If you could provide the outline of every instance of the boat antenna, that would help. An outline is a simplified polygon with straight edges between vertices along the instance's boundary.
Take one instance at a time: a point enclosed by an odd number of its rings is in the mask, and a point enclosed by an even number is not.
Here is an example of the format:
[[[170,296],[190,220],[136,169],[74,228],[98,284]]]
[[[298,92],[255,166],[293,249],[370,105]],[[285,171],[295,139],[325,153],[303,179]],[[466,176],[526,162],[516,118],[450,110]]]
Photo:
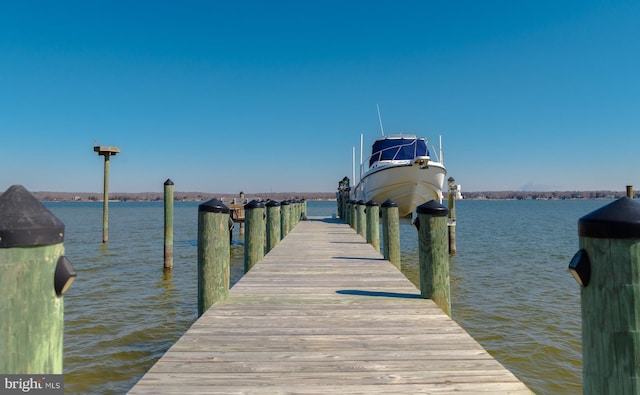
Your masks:
[[[363,178],[362,177],[363,169],[363,135],[361,132],[360,137],[360,170],[359,179]]]
[[[352,147],[352,182],[354,186],[356,185],[356,181],[355,160],[355,147],[356,146]]]
[[[377,110],[380,126],[381,132],[383,137],[385,136],[382,122],[380,113],[379,106],[380,105],[376,104]]]

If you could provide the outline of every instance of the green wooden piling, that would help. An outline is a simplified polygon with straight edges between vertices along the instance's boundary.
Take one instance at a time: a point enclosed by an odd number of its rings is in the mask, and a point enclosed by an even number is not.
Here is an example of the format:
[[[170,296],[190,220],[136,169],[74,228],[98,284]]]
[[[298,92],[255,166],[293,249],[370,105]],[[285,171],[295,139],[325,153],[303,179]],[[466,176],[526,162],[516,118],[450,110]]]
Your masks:
[[[267,236],[266,249],[266,254],[277,245],[281,239],[281,206],[279,202],[271,200],[266,205]]]
[[[291,205],[289,200],[285,200],[281,202],[281,239],[284,239],[290,231],[290,214],[291,210],[290,209]]]
[[[75,277],[75,272],[64,256],[64,224],[39,202],[37,198],[20,185],[15,185],[8,188],[0,197],[0,288],[4,296],[0,305],[0,374],[63,374],[63,351],[64,305],[62,296]]]
[[[200,205],[198,211],[198,316],[202,315],[211,305],[218,301],[227,299],[229,294],[230,276],[230,250],[229,219],[230,211],[228,207],[218,199],[213,199]]]
[[[341,219],[346,223],[348,223],[346,215],[346,207],[349,196],[350,187],[349,184],[349,178],[345,176],[338,184],[337,200],[338,206],[338,214]]]
[[[257,263],[263,258],[265,249],[264,245],[265,237],[265,205],[257,200],[253,200],[244,206],[245,214],[245,222],[246,226],[245,233],[244,258],[244,268],[246,273]]]
[[[350,225],[357,233],[357,228],[358,222],[357,220],[358,216],[357,205],[355,200],[350,200],[349,204],[350,206]]]
[[[633,187],[632,185],[627,185],[626,188],[626,196],[629,198],[633,199],[634,196]]]
[[[164,258],[164,269],[171,269],[173,265],[173,235],[174,213],[174,183],[169,179],[167,179],[164,184]]]
[[[345,223],[351,226],[351,203],[350,205],[351,200],[349,199],[347,199],[344,204],[344,219]]]
[[[384,258],[388,260],[400,270],[401,268],[400,233],[399,220],[399,211],[397,203],[396,203],[389,199],[381,205],[381,211],[383,235],[383,250]]]
[[[446,314],[451,315],[449,264],[447,221],[448,209],[436,201],[432,200],[417,207],[419,240],[419,265],[421,294],[423,298],[430,298],[443,309]]]
[[[366,239],[367,243],[371,244],[376,251],[380,251],[379,232],[379,222],[380,212],[378,203],[370,199],[366,204]]]
[[[365,205],[365,201],[359,200],[356,204],[356,220],[357,224],[356,228],[356,232],[362,236],[366,241],[366,222]]]
[[[448,182],[448,211],[449,209],[448,218],[448,226],[449,248],[449,255],[456,255],[457,251],[456,240],[456,219],[455,208],[456,192],[455,180],[453,177],[449,177]]]
[[[623,197],[581,218],[578,222],[579,243],[580,251],[569,264],[574,276],[582,282],[581,291],[583,375],[583,393],[587,395],[606,394],[640,394],[640,204],[627,197]]]

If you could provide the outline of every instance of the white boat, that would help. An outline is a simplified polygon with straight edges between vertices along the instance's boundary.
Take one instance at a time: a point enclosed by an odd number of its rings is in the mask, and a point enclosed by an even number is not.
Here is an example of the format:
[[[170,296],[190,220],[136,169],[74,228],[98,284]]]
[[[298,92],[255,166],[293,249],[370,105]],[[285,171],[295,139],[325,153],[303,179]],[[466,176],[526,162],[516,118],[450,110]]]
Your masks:
[[[438,156],[432,156],[429,151],[427,139],[412,135],[393,135],[376,140],[372,147],[372,154],[368,159],[368,170],[361,175],[361,179],[352,191],[352,199],[366,202],[372,200],[380,204],[389,199],[398,204],[400,216],[407,216],[413,214],[417,206],[432,200],[442,202],[442,194],[446,173],[446,169],[443,163],[441,143]],[[361,170],[363,165],[361,155]]]

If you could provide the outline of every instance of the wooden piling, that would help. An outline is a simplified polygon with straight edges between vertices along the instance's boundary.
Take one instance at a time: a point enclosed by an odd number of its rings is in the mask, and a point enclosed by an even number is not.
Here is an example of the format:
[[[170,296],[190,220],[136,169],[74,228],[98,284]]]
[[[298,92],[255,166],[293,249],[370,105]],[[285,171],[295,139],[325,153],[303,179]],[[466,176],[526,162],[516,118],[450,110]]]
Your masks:
[[[360,200],[355,204],[356,208],[356,232],[362,236],[366,241],[366,224],[365,205],[365,201]]]
[[[350,209],[350,226],[357,232],[358,218],[357,203],[354,199],[349,201]]]
[[[164,269],[171,269],[173,265],[173,236],[174,214],[174,183],[169,179],[167,179],[164,184]]]
[[[277,245],[281,239],[281,206],[279,202],[271,200],[266,205],[266,211],[267,231],[266,254]]]
[[[198,212],[198,316],[202,315],[211,305],[220,300],[227,299],[229,294],[230,278],[230,238],[229,221],[230,209],[218,199],[213,199],[200,205]]]
[[[579,251],[570,264],[570,269],[581,284],[583,379],[583,391],[584,395],[609,394],[640,394],[640,382],[638,375],[640,368],[640,286],[640,204],[627,197],[623,197],[583,217],[578,221]]]
[[[379,224],[380,212],[378,203],[370,199],[366,204],[366,237],[367,243],[371,244],[376,251],[380,252],[379,231]]]
[[[290,207],[291,205],[289,200],[285,200],[281,202],[281,238],[283,240],[290,231],[290,215],[291,211]]]
[[[20,185],[13,185],[0,196],[0,288],[4,296],[0,308],[0,373],[5,374],[63,374],[63,347],[64,305],[62,296],[75,277],[75,272],[64,256],[64,224],[39,202],[37,198]]]
[[[456,189],[455,180],[453,177],[449,177],[448,182],[448,226],[449,248],[449,255],[456,255],[457,251],[456,240],[456,224],[455,203],[457,190]]]
[[[635,198],[634,197],[633,186],[631,185],[627,185],[626,188],[626,196],[631,199]]]
[[[449,264],[447,220],[448,209],[436,201],[432,200],[417,207],[419,240],[419,258],[420,288],[422,297],[431,299],[442,308],[446,314],[451,315]]]
[[[103,189],[103,233],[102,242],[107,244],[108,240],[108,209],[109,195],[108,191],[109,181],[110,161],[110,157],[115,155],[120,152],[120,148],[113,146],[94,146],[94,152],[97,152],[99,156],[104,156],[104,166]]]
[[[345,176],[338,184],[337,200],[338,206],[338,216],[345,222],[349,222],[346,219],[346,206],[349,199],[349,193],[350,189],[349,182],[349,178]]]
[[[246,226],[245,233],[244,258],[244,269],[246,273],[257,263],[264,257],[265,225],[265,204],[256,200],[253,200],[244,206],[245,212],[245,222]]]
[[[385,259],[389,261],[400,270],[401,266],[400,236],[399,215],[398,204],[389,199],[381,205],[381,211],[383,235],[383,254]]]

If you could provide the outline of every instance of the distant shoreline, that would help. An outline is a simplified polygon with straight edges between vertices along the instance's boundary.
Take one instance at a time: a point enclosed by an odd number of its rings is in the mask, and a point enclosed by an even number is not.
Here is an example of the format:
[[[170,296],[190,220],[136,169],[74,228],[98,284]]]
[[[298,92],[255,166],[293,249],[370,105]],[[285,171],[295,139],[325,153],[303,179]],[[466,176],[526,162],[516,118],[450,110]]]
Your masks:
[[[547,191],[543,192],[529,191],[502,191],[462,192],[464,200],[592,200],[596,199],[605,200],[615,199],[626,196],[626,191],[596,190],[598,191]],[[270,199],[278,201],[296,199],[313,200],[336,201],[335,192],[266,192],[264,193],[248,193],[243,195],[242,199],[250,200],[259,199],[263,200]],[[43,202],[102,202],[103,193],[91,192],[54,192],[39,191],[32,192],[37,199]],[[240,194],[192,192],[182,192],[176,191],[174,195],[174,202],[202,202],[217,198],[229,203],[235,199],[240,202]],[[164,192],[140,192],[124,193],[114,192],[109,194],[109,201],[118,202],[147,202],[164,201]],[[640,197],[639,195],[634,193],[634,197]]]

